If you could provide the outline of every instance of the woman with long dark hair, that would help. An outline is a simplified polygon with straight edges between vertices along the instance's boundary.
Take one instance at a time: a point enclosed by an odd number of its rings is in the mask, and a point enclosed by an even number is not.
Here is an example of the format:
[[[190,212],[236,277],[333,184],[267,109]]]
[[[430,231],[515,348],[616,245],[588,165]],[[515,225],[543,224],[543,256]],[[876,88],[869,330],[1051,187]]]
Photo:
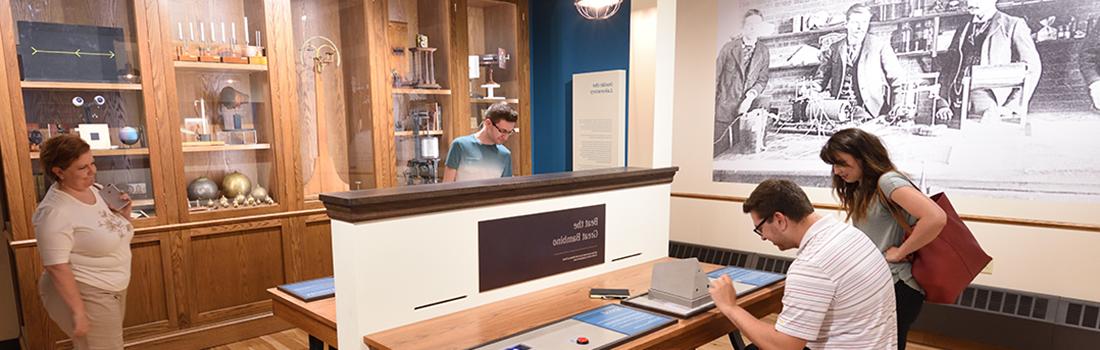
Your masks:
[[[907,257],[936,238],[946,222],[946,216],[943,210],[915,187],[908,178],[897,170],[881,141],[874,135],[857,128],[848,128],[835,133],[821,149],[819,158],[832,166],[832,185],[848,220],[867,235],[883,253],[890,267],[894,282],[898,323],[899,349],[905,349],[908,330],[919,314],[924,302],[923,290],[914,278]],[[905,230],[895,217],[902,217],[913,230],[907,239]]]

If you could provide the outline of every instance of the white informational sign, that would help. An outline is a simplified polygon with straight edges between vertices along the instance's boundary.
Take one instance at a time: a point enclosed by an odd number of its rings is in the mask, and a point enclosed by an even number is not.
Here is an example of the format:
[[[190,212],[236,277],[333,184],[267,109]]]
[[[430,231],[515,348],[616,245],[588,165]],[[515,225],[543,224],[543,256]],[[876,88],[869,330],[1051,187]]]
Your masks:
[[[611,70],[607,71],[577,74],[573,74],[573,131],[572,135],[573,145],[572,167],[573,171],[625,166],[626,158],[626,70]]]

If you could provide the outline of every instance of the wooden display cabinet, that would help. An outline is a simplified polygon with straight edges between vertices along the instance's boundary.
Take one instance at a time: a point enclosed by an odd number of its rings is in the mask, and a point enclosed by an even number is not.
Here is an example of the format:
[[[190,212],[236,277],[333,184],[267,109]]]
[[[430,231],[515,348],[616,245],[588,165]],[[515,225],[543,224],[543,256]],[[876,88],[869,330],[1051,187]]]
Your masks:
[[[447,63],[451,55],[449,29],[450,21],[449,0],[391,0],[388,5],[387,40],[393,99],[393,138],[395,153],[395,174],[398,186],[441,182],[447,146],[446,142],[454,137],[444,132],[449,124],[448,117],[453,114],[452,95],[452,82],[448,72],[452,69]]]
[[[293,23],[293,44],[298,96],[297,100],[298,161],[294,171],[303,185],[302,194],[307,208],[319,208],[323,205],[317,200],[319,193],[393,186],[393,145],[386,131],[392,129],[392,122],[389,118],[391,102],[389,80],[385,51],[385,2],[361,0],[290,0]]]
[[[320,206],[317,200],[319,193],[375,188],[371,114],[362,112],[364,93],[355,89],[349,82],[367,80],[363,53],[359,43],[361,36],[353,35],[358,26],[352,22],[362,17],[362,3],[354,5],[347,1],[331,0],[291,0],[292,18],[296,19],[293,30],[293,42],[295,46],[295,71],[298,83],[298,107],[299,153],[301,161],[301,180],[304,185],[303,196],[311,205]]]
[[[106,128],[106,146],[93,150],[99,168],[98,181],[130,189],[142,217],[135,220],[131,284],[128,290],[125,336],[128,349],[203,348],[280,331],[290,326],[274,317],[263,291],[273,286],[332,274],[330,222],[316,196],[325,192],[394,186],[409,183],[403,175],[412,155],[399,149],[417,136],[438,138],[440,168],[451,140],[473,132],[469,119],[488,102],[470,97],[468,55],[486,53],[490,46],[503,48],[512,56],[506,69],[493,72],[502,96],[519,107],[521,132],[510,141],[516,175],[530,174],[529,107],[526,1],[405,0],[214,0],[0,0],[0,46],[4,49],[0,69],[0,133],[17,137],[0,138],[6,216],[11,232],[9,243],[16,265],[24,339],[30,349],[70,348],[65,335],[49,320],[39,300],[37,282],[43,272],[31,220],[38,201],[49,185],[32,144],[32,130],[44,136],[82,124],[105,124],[84,129]],[[88,65],[24,74],[23,68],[36,66],[21,55],[20,21],[103,27],[114,36],[105,52],[81,50],[81,58],[92,62],[110,56],[116,66]],[[248,205],[217,207],[188,200],[188,185],[205,176],[224,194],[223,178],[236,171],[267,190],[272,202]],[[418,34],[426,34],[433,52],[435,84],[394,86],[394,71],[407,81],[415,71],[410,56]],[[424,105],[439,113],[415,135],[407,116]],[[76,56],[76,49],[37,47],[39,54]],[[326,43],[340,54],[326,54]]]
[[[451,127],[451,133],[456,137],[472,134],[481,128],[485,111],[494,103],[507,103],[519,112],[518,131],[504,144],[512,153],[514,176],[531,175],[531,152],[529,36],[527,17],[527,0],[458,0],[456,8],[457,14],[453,29],[455,57],[451,63],[457,68],[451,78],[461,82],[461,93],[457,93],[455,99],[458,112]]]
[[[173,151],[179,160],[172,169],[178,173],[177,193],[179,216],[185,221],[198,221],[260,214],[286,210],[287,189],[280,180],[286,177],[277,152],[285,141],[275,115],[286,116],[285,106],[272,102],[292,97],[273,93],[277,75],[268,64],[280,58],[269,58],[266,49],[272,35],[269,13],[276,7],[274,2],[257,0],[214,1],[166,1],[161,27],[170,36],[172,66],[167,75],[169,107],[168,111],[179,131],[173,139],[179,145]],[[189,57],[200,57],[200,62],[189,61]]]
[[[169,141],[158,129],[166,117],[159,105],[158,83],[161,78],[155,41],[146,29],[157,20],[150,17],[148,3],[139,1],[78,0],[46,2],[23,0],[0,0],[0,40],[3,46],[3,65],[0,69],[1,93],[6,95],[0,107],[7,112],[0,120],[0,132],[10,136],[0,141],[12,239],[10,243],[16,264],[25,341],[30,348],[39,349],[70,346],[62,332],[46,317],[37,293],[37,281],[43,271],[36,251],[31,218],[38,203],[51,184],[41,165],[38,144],[63,132],[79,134],[93,146],[98,183],[113,184],[130,191],[134,199],[135,225],[140,231],[168,224],[177,219],[169,192],[173,185],[170,175],[162,170],[173,162],[161,156],[161,150]],[[164,275],[149,259],[161,259],[156,236],[135,237],[133,244],[134,277],[130,290],[138,295],[128,312],[125,324],[129,335],[145,335],[163,332],[170,322],[166,303],[142,304],[143,296],[165,290],[161,280],[144,278]]]
[[[148,38],[144,32],[135,29],[146,19],[134,15],[139,8],[128,2],[104,1],[63,1],[41,4],[24,1],[10,1],[5,8],[10,10],[10,18],[3,27],[11,40],[4,48],[6,62],[16,62],[17,69],[8,71],[12,116],[22,119],[10,125],[10,135],[27,135],[11,140],[21,162],[28,160],[30,171],[8,168],[14,176],[17,171],[33,184],[30,191],[12,191],[23,201],[21,209],[32,211],[53,183],[42,167],[39,157],[39,144],[61,133],[79,134],[92,145],[98,171],[96,180],[103,184],[113,184],[130,192],[135,201],[135,226],[144,227],[165,222],[158,215],[170,204],[157,202],[154,194],[165,184],[158,169],[163,160],[150,157],[150,150],[163,142],[147,127],[157,123],[153,96],[147,93],[153,87],[142,74],[150,64]],[[101,39],[103,41],[81,47],[72,46],[72,41]],[[76,39],[64,42],[65,37]]]

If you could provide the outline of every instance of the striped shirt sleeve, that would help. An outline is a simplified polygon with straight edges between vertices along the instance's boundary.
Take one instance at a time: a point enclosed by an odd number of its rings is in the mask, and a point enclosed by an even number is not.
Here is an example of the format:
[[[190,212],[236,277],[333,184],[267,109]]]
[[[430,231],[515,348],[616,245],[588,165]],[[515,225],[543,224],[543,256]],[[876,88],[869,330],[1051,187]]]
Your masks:
[[[808,341],[813,341],[820,338],[826,315],[833,301],[836,290],[836,284],[820,267],[810,264],[799,264],[791,266],[787,276],[785,290],[782,301],[783,307],[776,324],[776,330],[782,333]]]

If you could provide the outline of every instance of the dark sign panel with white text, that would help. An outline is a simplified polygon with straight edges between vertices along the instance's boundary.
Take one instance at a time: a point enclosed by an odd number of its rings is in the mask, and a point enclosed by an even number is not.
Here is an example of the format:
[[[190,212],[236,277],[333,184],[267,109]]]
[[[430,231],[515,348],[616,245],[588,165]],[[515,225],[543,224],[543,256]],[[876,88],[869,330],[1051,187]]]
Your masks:
[[[600,264],[605,261],[605,205],[592,206],[479,222],[479,288],[482,292],[538,278]]]

